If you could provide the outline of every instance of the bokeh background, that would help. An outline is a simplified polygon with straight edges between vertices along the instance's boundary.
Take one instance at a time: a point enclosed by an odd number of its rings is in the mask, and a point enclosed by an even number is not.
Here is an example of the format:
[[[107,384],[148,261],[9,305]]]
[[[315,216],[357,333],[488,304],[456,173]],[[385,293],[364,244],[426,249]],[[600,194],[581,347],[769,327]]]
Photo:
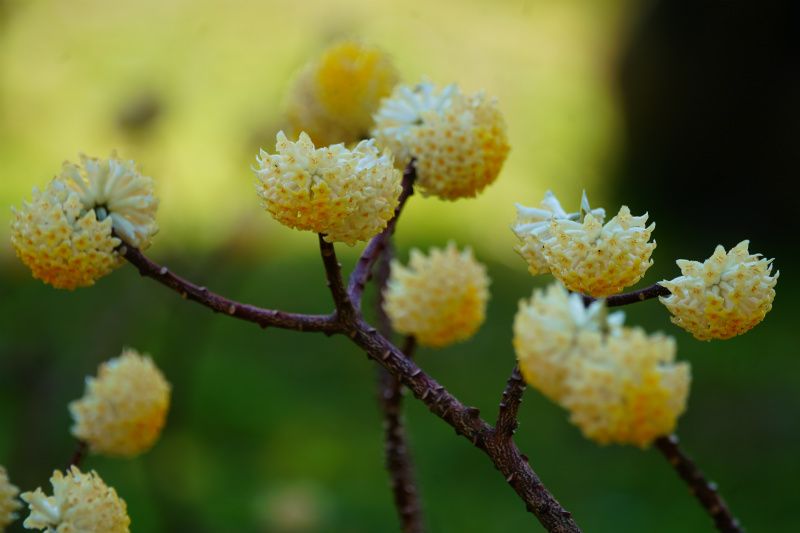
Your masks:
[[[763,324],[742,338],[702,344],[671,325],[657,301],[628,309],[628,322],[677,336],[680,358],[691,361],[694,379],[689,409],[678,425],[686,449],[718,484],[735,512],[751,532],[799,530],[797,476],[800,472],[800,362],[798,355],[796,187],[800,155],[800,8],[793,2],[576,0],[338,2],[170,0],[0,0],[0,207],[18,204],[80,153],[132,157],[159,183],[161,232],[149,254],[187,277],[237,299],[295,311],[326,312],[330,307],[313,235],[283,229],[258,207],[250,168],[259,147],[272,148],[285,93],[293,74],[332,41],[355,36],[390,51],[406,81],[428,78],[496,95],[507,118],[512,151],[500,179],[478,198],[450,203],[414,196],[396,235],[401,257],[413,246],[443,245],[449,238],[474,248],[494,279],[488,321],[471,343],[418,354],[421,365],[462,399],[492,417],[513,361],[510,324],[518,301],[547,279],[532,279],[513,250],[514,201],[535,205],[548,187],[574,209],[584,188],[594,203],[614,212],[622,202],[657,221],[655,263],[643,284],[676,275],[675,258],[704,259],[719,242],[727,247],[749,237],[752,249],[774,258],[781,273],[775,307]],[[375,367],[342,339],[267,330],[213,315],[124,268],[88,289],[62,293],[34,281],[8,245],[9,208],[0,211],[0,461],[24,490],[45,483],[53,468],[65,466],[73,450],[66,404],[81,395],[84,377],[127,344],[152,354],[174,386],[173,405],[164,437],[150,453],[131,461],[88,459],[128,502],[134,531],[372,532],[397,530],[382,458],[381,423],[375,400]],[[522,407],[518,439],[538,473],[587,531],[640,532],[709,531],[711,523],[655,450],[597,446],[583,439],[561,410],[530,390]],[[408,422],[428,524],[433,532],[498,532],[541,529],[484,457],[416,402],[408,401]],[[341,248],[342,259],[350,265],[360,250]]]

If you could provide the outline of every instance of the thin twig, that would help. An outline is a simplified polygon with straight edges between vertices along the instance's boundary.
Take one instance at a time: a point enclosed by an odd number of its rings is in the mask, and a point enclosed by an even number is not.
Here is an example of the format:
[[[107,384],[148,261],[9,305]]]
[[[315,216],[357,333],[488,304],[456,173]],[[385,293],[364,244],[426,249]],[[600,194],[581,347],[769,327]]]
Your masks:
[[[323,233],[318,235],[320,251],[326,275],[326,283],[330,290],[336,307],[336,313],[338,318],[345,323],[352,323],[355,318],[356,310],[354,309],[348,293],[344,286],[341,271],[341,264],[338,260],[333,243],[327,242],[324,238]]]
[[[67,472],[73,466],[80,467],[83,460],[86,456],[88,452],[88,444],[80,439],[76,445],[75,449],[68,465],[67,466]]]
[[[404,388],[401,382],[386,369],[379,365],[378,370],[378,398],[384,421],[385,455],[396,510],[404,533],[423,533],[424,527],[421,503],[419,497],[414,474],[414,469],[403,419],[403,402]],[[392,331],[391,322],[383,307],[383,292],[387,284],[390,273],[390,262],[394,254],[391,237],[389,237],[379,261],[376,266],[375,281],[376,290],[375,309],[378,329],[386,338],[390,338]],[[416,347],[414,336],[407,336],[402,351],[407,357],[412,358]]]
[[[697,499],[713,520],[718,530],[727,533],[740,533],[744,531],[739,522],[732,514],[719,492],[716,484],[707,480],[704,474],[696,465],[680,448],[677,435],[659,437],[654,443],[656,448],[660,451],[688,486],[690,491]]]
[[[178,293],[184,298],[197,302],[214,311],[257,324],[263,328],[274,327],[299,331],[309,331],[322,332],[329,335],[340,331],[341,327],[333,315],[317,315],[299,314],[261,308],[231,300],[173,274],[168,268],[149,259],[138,249],[124,244],[119,251],[130,263],[136,267],[142,276],[152,278]]]
[[[495,427],[495,433],[498,438],[502,438],[511,439],[518,426],[517,414],[526,386],[520,374],[519,366],[515,365],[504,389]]]
[[[416,171],[415,162],[413,159],[406,167],[403,173],[402,190],[394,215],[383,231],[371,239],[360,256],[350,276],[348,284],[348,293],[352,302],[356,309],[360,309],[363,291],[367,282],[370,278],[373,266],[380,257],[396,227],[397,220],[407,200],[413,193],[413,185],[416,178]]]
[[[616,307],[623,306],[663,296],[668,296],[672,293],[668,289],[656,283],[648,287],[635,291],[610,296],[605,299],[606,307]],[[584,305],[588,305],[597,299],[590,296],[583,295]]]
[[[386,464],[389,475],[395,504],[401,524],[401,528],[404,533],[420,533],[425,530],[420,499],[418,494],[412,461],[403,419],[403,398],[404,388],[401,382],[386,369],[379,367],[379,401],[384,417],[385,450]],[[411,358],[415,345],[413,337],[408,337],[402,353]]]

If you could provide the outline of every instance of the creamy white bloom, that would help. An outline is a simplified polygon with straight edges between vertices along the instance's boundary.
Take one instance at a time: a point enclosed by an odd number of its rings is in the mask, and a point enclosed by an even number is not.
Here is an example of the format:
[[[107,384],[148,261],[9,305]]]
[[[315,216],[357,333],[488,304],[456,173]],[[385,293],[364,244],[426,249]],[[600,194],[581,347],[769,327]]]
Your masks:
[[[61,471],[55,471],[50,479],[53,489],[53,496],[48,496],[39,488],[32,492],[23,493],[21,497],[29,506],[30,514],[24,522],[24,528],[44,530],[51,533],[128,533],[130,522],[125,501],[121,499],[113,488],[107,486],[95,472],[83,473],[73,465],[64,476]]]
[[[81,154],[81,164],[65,162],[59,177],[68,187],[77,192],[84,210],[94,210],[98,220],[103,221],[107,217],[111,218],[114,231],[124,242],[143,249],[149,246],[151,238],[158,230],[155,218],[158,202],[154,195],[154,186],[152,178],[141,175],[136,169],[135,161],[121,160],[112,155],[109,159],[91,158]]]
[[[596,349],[602,343],[602,330],[617,327],[624,321],[624,313],[620,311],[607,315],[603,302],[598,300],[585,307],[581,295],[569,293],[561,284],[555,283],[544,289],[536,289],[529,301],[520,301],[513,327],[514,333],[513,343],[521,372],[526,381],[554,401],[560,401],[567,392],[565,380],[573,358],[578,357],[584,352]]]
[[[19,491],[17,487],[11,483],[4,468],[0,465],[0,533],[17,518],[16,511],[22,506],[17,498]]]
[[[592,209],[584,192],[579,213],[566,213],[556,198],[548,191],[540,209],[517,206],[518,218],[512,229],[523,242],[517,249],[528,263],[531,274],[550,272],[570,290],[595,297],[602,297],[617,293],[639,281],[652,264],[651,255],[657,243],[648,241],[655,225],[645,226],[648,215],[632,216],[627,206],[622,206],[618,214],[604,225],[605,211],[601,209]]]
[[[405,166],[414,158],[417,176],[416,184],[423,194],[436,196],[448,200],[474,196],[496,179],[509,150],[504,119],[495,101],[482,93],[463,95],[454,83],[440,89],[427,81],[412,87],[398,84],[390,97],[383,100],[381,108],[375,115],[375,126],[373,133],[379,145],[389,148],[394,154],[398,165]]]
[[[550,267],[545,255],[544,241],[552,237],[551,231],[551,220],[579,220],[581,212],[568,213],[564,210],[556,196],[548,190],[538,208],[525,206],[519,203],[515,204],[517,212],[517,219],[512,227],[512,231],[523,242],[514,249],[528,262],[530,274],[535,275],[549,273]],[[583,199],[587,213],[592,213],[595,217],[605,218],[605,212],[602,208],[590,209],[584,192]]]
[[[683,275],[672,280],[659,282],[673,294],[659,299],[671,311],[673,323],[692,333],[698,340],[726,339],[746,332],[759,323],[771,309],[779,272],[772,274],[772,260],[763,259],[761,254],[752,254],[748,251],[749,241],[745,240],[726,253],[724,247],[717,246],[712,256],[703,262],[680,260],[676,262]]]
[[[258,158],[258,167],[254,169],[259,181],[256,187],[265,207],[276,220],[289,227],[322,233],[329,242],[339,241],[352,245],[359,241],[367,240],[383,230],[394,213],[402,189],[400,172],[394,168],[392,156],[387,152],[380,153],[371,140],[361,142],[350,151],[342,143],[317,149],[308,136],[302,132],[297,142],[290,142],[281,131],[277,136],[276,154],[270,154],[262,150]]]

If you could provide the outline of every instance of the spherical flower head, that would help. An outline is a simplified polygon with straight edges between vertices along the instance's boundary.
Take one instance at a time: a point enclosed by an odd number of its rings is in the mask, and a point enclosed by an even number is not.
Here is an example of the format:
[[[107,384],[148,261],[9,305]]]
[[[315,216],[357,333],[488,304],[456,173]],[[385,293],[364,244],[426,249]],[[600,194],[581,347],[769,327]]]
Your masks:
[[[622,321],[622,313],[606,314],[603,302],[598,300],[585,307],[581,295],[569,293],[561,284],[555,283],[544,289],[536,289],[529,301],[520,301],[513,327],[514,334],[513,343],[521,374],[527,383],[555,402],[560,402],[568,392],[566,381],[573,359],[600,346],[602,342],[602,330]]]
[[[463,95],[455,84],[440,89],[428,82],[423,82],[414,87],[398,85],[376,114],[373,135],[380,146],[388,147],[395,155],[397,164],[404,166],[415,158],[417,178],[416,184],[424,195],[432,195],[448,200],[475,196],[497,178],[509,150],[504,119],[497,107],[496,101],[481,94]]]
[[[372,116],[378,109],[382,98],[387,97],[400,78],[390,57],[381,50],[356,41],[344,41],[331,46],[315,61],[306,66],[294,82],[287,103],[287,116],[293,137],[305,131],[317,145],[325,145],[356,142],[367,137],[374,123]]]
[[[80,165],[65,162],[61,173],[53,179],[42,192],[34,187],[32,201],[24,203],[18,211],[13,209],[11,241],[19,258],[31,269],[33,276],[57,288],[71,289],[88,286],[120,265],[122,260],[115,249],[124,241],[137,247],[146,247],[157,229],[154,220],[157,203],[152,194],[152,180],[141,176],[133,167],[133,162],[112,159],[99,160],[82,156]]]
[[[465,340],[472,336],[484,321],[487,301],[489,280],[484,266],[475,260],[469,247],[460,252],[451,241],[445,249],[432,248],[427,256],[415,249],[411,251],[409,264],[406,268],[396,260],[392,262],[390,278],[384,293],[385,300],[384,308],[392,323],[393,328],[400,333],[414,336],[421,346],[441,347]]]
[[[133,457],[149,449],[157,440],[165,423],[170,401],[170,385],[149,357],[138,354],[135,350],[127,349],[120,356],[100,365],[97,378],[87,377],[85,394],[81,399],[71,402],[69,408],[74,420],[72,435],[89,445],[90,451],[111,456]]]
[[[604,211],[591,209],[584,193],[581,212],[584,220],[572,220],[568,218],[551,217],[549,232],[541,236],[543,254],[552,274],[570,290],[595,297],[602,297],[617,293],[639,281],[652,264],[651,255],[657,243],[648,241],[656,224],[645,226],[648,215],[632,216],[628,207],[624,205],[617,215],[603,225]]]
[[[579,220],[581,212],[568,213],[564,210],[556,196],[548,190],[538,208],[516,204],[517,218],[511,229],[521,242],[515,249],[528,264],[530,274],[535,275],[550,273],[551,269],[545,254],[544,241],[552,237],[551,231],[551,220]],[[605,217],[605,211],[601,208],[590,210],[595,217]]]
[[[567,379],[568,392],[560,403],[570,411],[570,420],[579,427],[586,437],[601,444],[616,443],[647,447],[655,438],[673,433],[678,417],[685,411],[690,381],[690,368],[687,362],[675,363],[675,340],[660,334],[648,335],[639,328],[618,328],[605,337],[600,349],[588,352],[574,360]]]
[[[748,252],[749,241],[745,240],[726,253],[724,247],[717,246],[712,256],[702,263],[695,261],[677,260],[682,275],[672,280],[659,283],[670,291],[672,295],[659,298],[672,314],[671,321],[691,333],[699,340],[726,339],[747,332],[760,322],[771,309],[779,272],[772,274],[772,259],[766,260],[759,254],[752,254]]]
[[[17,518],[16,511],[22,506],[17,498],[19,491],[17,487],[10,483],[6,470],[0,465],[0,533]]]
[[[129,533],[130,518],[127,513],[127,505],[117,494],[113,488],[107,486],[96,472],[83,473],[73,465],[65,475],[56,470],[50,479],[53,489],[53,496],[46,496],[40,487],[32,492],[23,493],[21,497],[29,506],[30,514],[23,524],[26,529],[35,529],[61,533]]]
[[[324,234],[327,242],[343,242],[349,245],[366,240],[383,230],[394,213],[402,189],[400,172],[394,168],[392,157],[388,152],[380,153],[372,140],[359,142],[351,151],[341,144],[316,149],[307,134],[302,133],[297,142],[290,142],[282,132],[277,135],[276,154],[272,155],[262,150],[258,159],[258,167],[254,169],[259,180],[256,187],[266,209],[281,223],[290,227]]]

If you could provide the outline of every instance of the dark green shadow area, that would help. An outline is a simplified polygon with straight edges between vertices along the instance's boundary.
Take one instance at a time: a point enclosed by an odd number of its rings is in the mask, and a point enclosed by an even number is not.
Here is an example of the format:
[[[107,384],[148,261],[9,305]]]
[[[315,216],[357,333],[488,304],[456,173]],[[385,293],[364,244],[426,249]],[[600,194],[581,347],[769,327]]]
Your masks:
[[[3,268],[0,285],[0,459],[15,483],[26,490],[45,483],[53,468],[65,466],[73,450],[66,404],[82,394],[84,376],[128,345],[152,354],[173,385],[173,403],[165,433],[152,451],[131,461],[90,457],[85,466],[96,469],[127,500],[135,532],[185,531],[368,532],[395,530],[396,522],[383,465],[381,423],[375,401],[375,366],[344,339],[260,328],[212,313],[175,295],[126,266],[93,287],[71,293],[44,287],[13,261]],[[730,505],[750,531],[794,531],[800,528],[796,510],[796,475],[800,470],[800,432],[798,428],[800,364],[796,356],[797,330],[791,307],[799,293],[781,278],[774,310],[763,324],[747,335],[725,342],[701,343],[673,327],[657,301],[627,309],[629,323],[677,335],[680,358],[691,361],[694,378],[689,409],[678,427],[686,449],[719,486]],[[518,442],[543,480],[589,532],[640,532],[711,531],[710,522],[656,450],[598,446],[582,438],[563,411],[529,389],[521,410]],[[494,532],[542,530],[485,457],[412,398],[408,398],[408,422],[428,524],[433,532]],[[511,321],[519,299],[528,296],[536,281],[520,270],[490,263],[493,282],[488,321],[471,342],[439,351],[419,350],[419,364],[466,403],[479,407],[486,418],[493,420],[503,385],[512,367]],[[324,312],[330,307],[319,262],[311,255],[292,262],[265,262],[217,256],[203,259],[173,258],[162,261],[173,270],[235,299],[293,311]],[[668,261],[658,252],[664,272],[674,272]]]

